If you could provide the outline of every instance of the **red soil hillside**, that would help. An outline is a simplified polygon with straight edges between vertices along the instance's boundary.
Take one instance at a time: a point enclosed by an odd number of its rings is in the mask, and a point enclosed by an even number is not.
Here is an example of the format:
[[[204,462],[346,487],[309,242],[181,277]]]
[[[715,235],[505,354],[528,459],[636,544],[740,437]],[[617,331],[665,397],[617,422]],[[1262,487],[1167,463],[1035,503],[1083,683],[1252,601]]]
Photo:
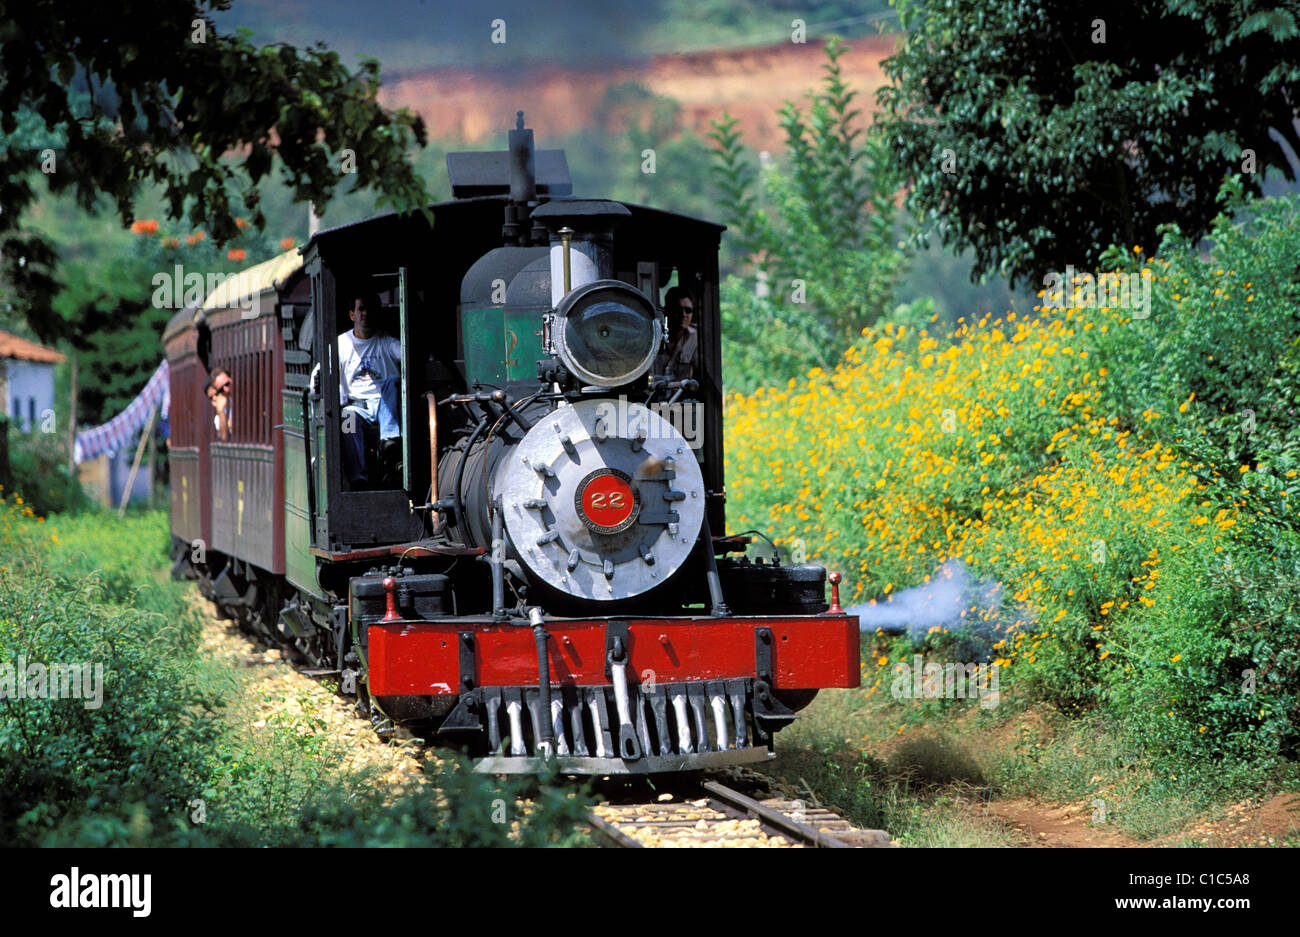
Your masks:
[[[380,96],[385,106],[408,106],[423,116],[433,139],[458,139],[476,143],[497,141],[519,108],[526,112],[528,125],[540,131],[539,143],[589,127],[593,122],[592,114],[608,88],[633,81],[653,92],[680,102],[683,128],[702,135],[725,110],[737,117],[751,146],[772,149],[782,141],[776,113],[786,100],[800,100],[820,82],[825,55],[817,41],[804,44],[787,43],[763,47],[656,56],[648,60],[612,66],[546,66],[498,72],[439,67],[386,82]],[[850,85],[860,91],[859,104],[866,113],[874,109],[874,93],[886,80],[879,63],[892,52],[894,40],[885,36],[855,39],[840,61]]]

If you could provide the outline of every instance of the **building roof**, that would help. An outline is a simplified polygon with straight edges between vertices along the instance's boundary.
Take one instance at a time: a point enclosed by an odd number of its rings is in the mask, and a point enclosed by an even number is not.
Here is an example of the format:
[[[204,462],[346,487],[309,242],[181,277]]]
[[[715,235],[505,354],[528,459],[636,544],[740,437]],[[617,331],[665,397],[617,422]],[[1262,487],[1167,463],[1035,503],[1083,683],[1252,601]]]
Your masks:
[[[55,364],[66,360],[66,356],[58,351],[20,337],[11,333],[0,331],[0,358],[12,358],[35,362]]]

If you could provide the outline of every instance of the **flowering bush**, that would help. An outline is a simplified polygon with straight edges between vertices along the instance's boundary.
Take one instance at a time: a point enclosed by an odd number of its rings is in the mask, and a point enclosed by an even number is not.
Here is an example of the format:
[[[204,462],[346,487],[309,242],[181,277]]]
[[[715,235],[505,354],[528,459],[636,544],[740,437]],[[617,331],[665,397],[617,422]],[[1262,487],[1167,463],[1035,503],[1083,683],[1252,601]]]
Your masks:
[[[1170,366],[1173,344],[1197,350],[1206,341],[1231,352],[1237,335],[1272,329],[1275,358],[1256,354],[1255,386],[1270,386],[1296,362],[1295,262],[1266,276],[1221,267],[1222,253],[1249,249],[1225,234],[1225,243],[1205,264],[1192,246],[1171,238],[1145,267],[1154,279],[1154,315],[1136,323],[1127,309],[1075,308],[961,323],[954,335],[937,336],[889,322],[868,328],[832,370],[813,369],[803,381],[728,398],[727,439],[732,526],[762,528],[787,545],[802,538],[810,555],[847,573],[848,599],[863,602],[924,581],[951,557],[963,560],[976,576],[1001,580],[1013,623],[996,635],[995,652],[1018,693],[1065,708],[1112,705],[1154,742],[1204,752],[1289,753],[1297,743],[1297,616],[1296,479],[1288,445],[1278,444],[1242,463],[1214,430],[1224,403],[1212,410],[1197,401],[1241,391],[1235,356],[1213,368],[1189,352]],[[1300,246],[1296,204],[1263,209],[1271,239]],[[1218,315],[1223,322],[1192,341],[1191,334]],[[1259,321],[1243,325],[1245,305]]]

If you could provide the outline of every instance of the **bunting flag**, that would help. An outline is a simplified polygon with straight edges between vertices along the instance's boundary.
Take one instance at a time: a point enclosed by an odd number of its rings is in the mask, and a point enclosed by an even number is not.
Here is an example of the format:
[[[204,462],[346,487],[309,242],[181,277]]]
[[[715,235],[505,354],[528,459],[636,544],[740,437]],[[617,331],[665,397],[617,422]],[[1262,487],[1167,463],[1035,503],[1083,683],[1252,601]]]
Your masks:
[[[74,461],[78,464],[95,458],[106,453],[113,453],[135,442],[136,434],[144,427],[152,410],[156,405],[160,407],[159,417],[163,422],[168,419],[170,400],[169,370],[167,361],[163,360],[155,371],[142,391],[124,410],[107,423],[77,434],[74,449]]]

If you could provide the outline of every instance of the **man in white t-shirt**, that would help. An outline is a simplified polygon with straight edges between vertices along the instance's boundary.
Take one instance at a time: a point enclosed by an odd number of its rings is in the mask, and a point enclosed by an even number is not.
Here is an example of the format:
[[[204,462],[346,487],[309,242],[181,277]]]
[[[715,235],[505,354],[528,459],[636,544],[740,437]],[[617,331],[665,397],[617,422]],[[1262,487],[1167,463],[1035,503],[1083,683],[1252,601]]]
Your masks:
[[[371,324],[379,311],[378,299],[371,294],[354,298],[349,314],[354,329],[338,335],[338,346],[343,433],[342,453],[345,472],[353,489],[372,487],[365,456],[364,428],[360,421],[378,426],[380,469],[386,476],[382,484],[392,487],[401,459],[400,425],[398,418],[398,384],[401,366],[401,342]]]

